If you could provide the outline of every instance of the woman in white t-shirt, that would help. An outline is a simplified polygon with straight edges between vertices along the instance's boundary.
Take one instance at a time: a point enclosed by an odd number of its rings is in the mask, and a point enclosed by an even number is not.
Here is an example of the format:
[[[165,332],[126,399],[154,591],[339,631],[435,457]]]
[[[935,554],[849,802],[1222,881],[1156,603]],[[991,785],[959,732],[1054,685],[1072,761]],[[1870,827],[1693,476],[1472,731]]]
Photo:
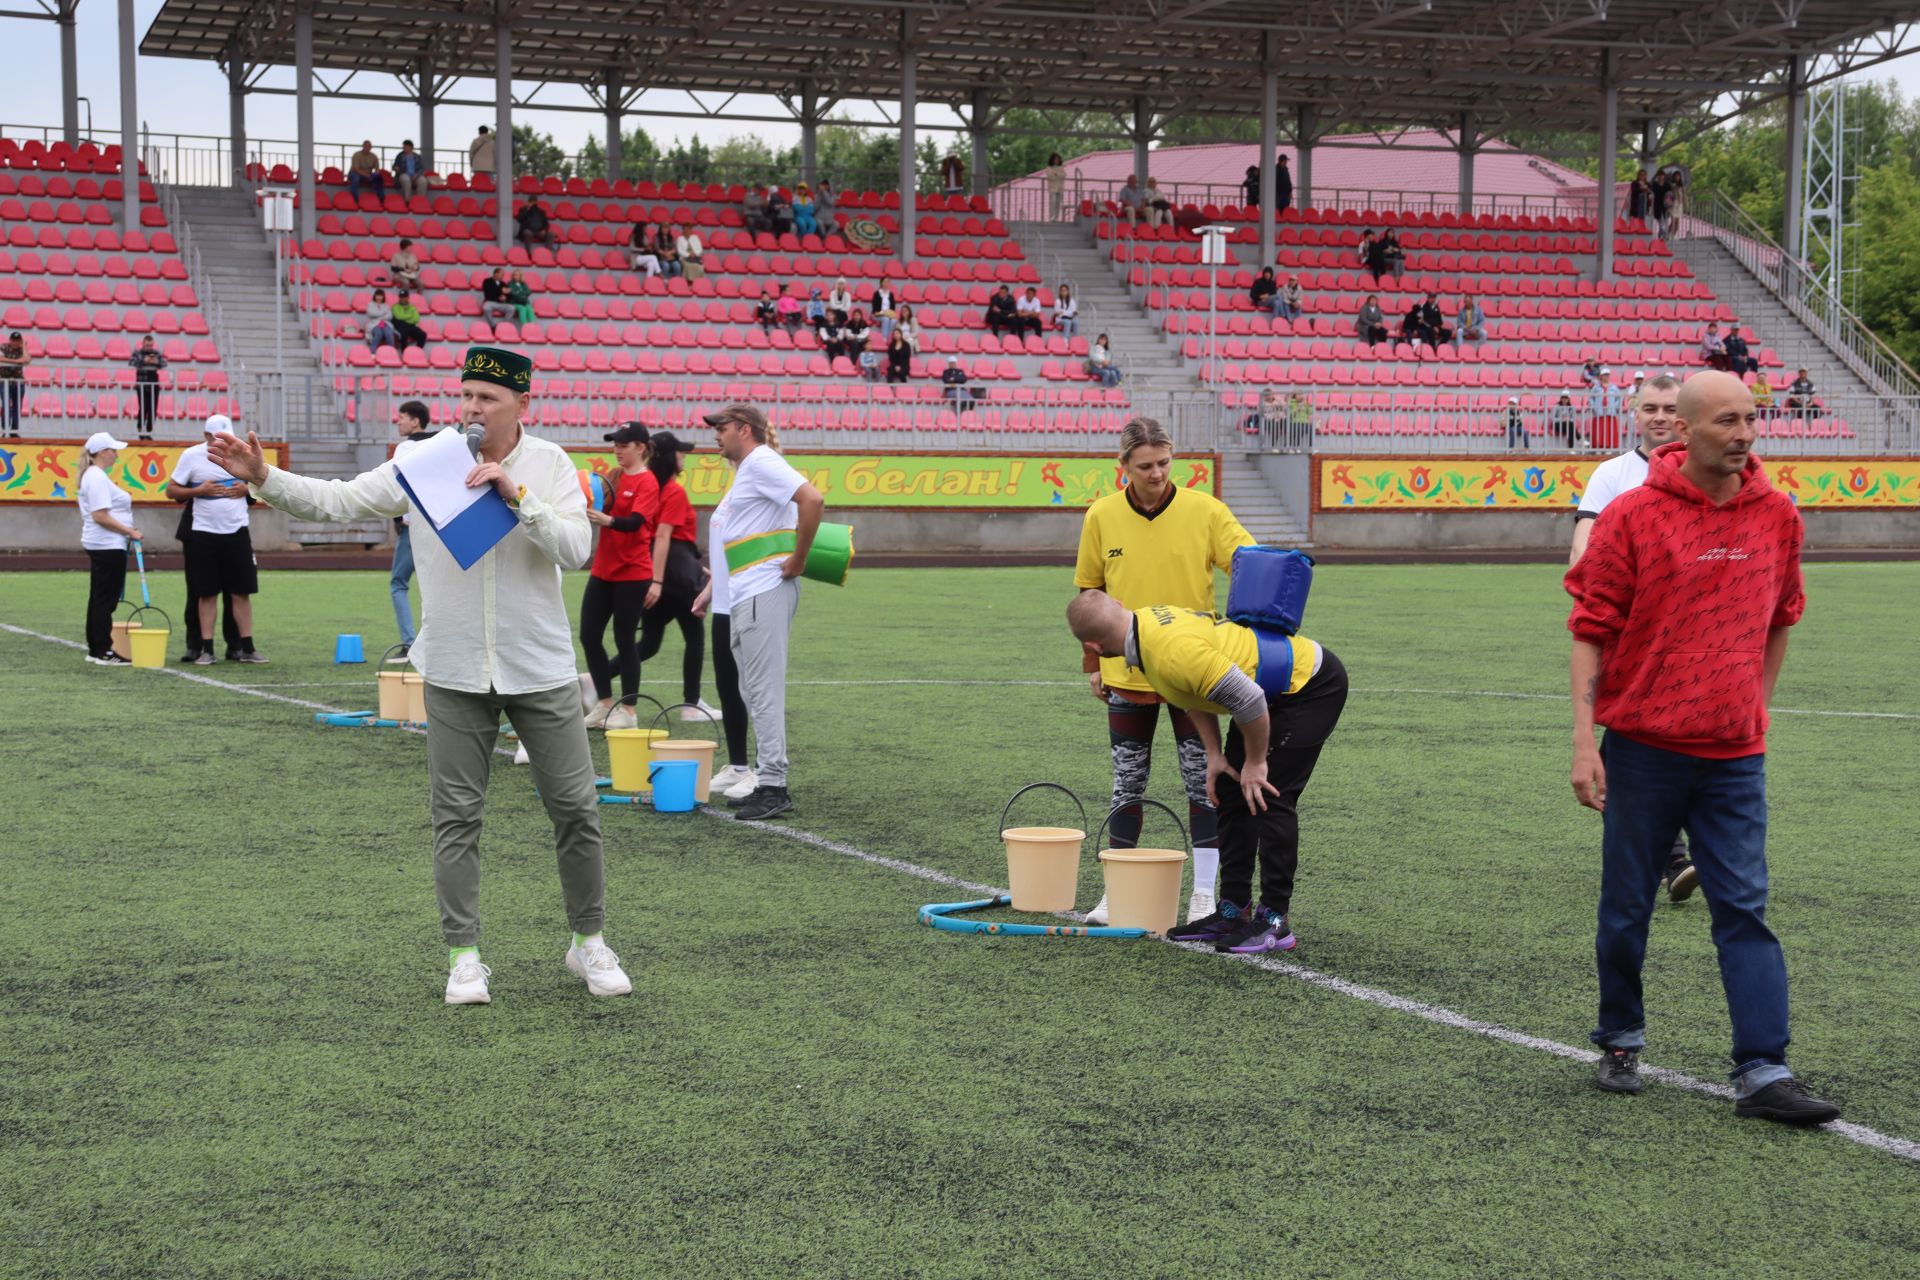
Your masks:
[[[129,665],[112,650],[112,616],[124,593],[129,540],[140,541],[141,535],[132,523],[132,501],[127,492],[112,481],[110,472],[125,444],[106,432],[96,432],[85,443],[86,463],[78,488],[78,501],[83,519],[81,540],[90,562],[90,586],[85,625],[87,661],[99,665]]]

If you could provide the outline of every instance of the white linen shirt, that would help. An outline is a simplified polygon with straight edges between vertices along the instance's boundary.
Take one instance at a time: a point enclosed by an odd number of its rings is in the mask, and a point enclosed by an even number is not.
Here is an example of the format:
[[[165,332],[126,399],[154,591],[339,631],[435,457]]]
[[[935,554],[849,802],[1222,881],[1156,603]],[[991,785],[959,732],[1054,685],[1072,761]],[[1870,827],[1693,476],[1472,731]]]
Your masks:
[[[462,692],[518,694],[558,688],[577,679],[572,629],[562,595],[562,570],[584,567],[591,549],[592,531],[575,466],[559,445],[523,434],[501,465],[511,480],[526,490],[518,508],[518,525],[469,570],[462,570],[426,519],[413,520],[412,544],[421,591],[421,625],[408,660],[430,684]],[[339,521],[403,515],[411,507],[391,461],[350,480],[322,481],[271,468],[265,482],[253,488],[258,498],[299,519]]]

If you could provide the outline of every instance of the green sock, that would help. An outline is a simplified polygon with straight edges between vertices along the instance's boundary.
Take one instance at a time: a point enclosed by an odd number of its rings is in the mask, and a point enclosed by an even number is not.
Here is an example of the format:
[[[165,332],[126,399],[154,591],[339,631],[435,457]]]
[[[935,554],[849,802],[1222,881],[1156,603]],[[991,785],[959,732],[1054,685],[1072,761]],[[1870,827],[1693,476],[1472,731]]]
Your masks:
[[[572,933],[572,946],[576,948],[583,947],[589,939],[600,938],[601,934],[598,932],[592,935],[584,935],[577,932]]]
[[[462,956],[471,955],[477,960],[478,952],[477,946],[465,946],[463,947],[450,947],[449,952],[449,968],[451,969],[457,966]]]

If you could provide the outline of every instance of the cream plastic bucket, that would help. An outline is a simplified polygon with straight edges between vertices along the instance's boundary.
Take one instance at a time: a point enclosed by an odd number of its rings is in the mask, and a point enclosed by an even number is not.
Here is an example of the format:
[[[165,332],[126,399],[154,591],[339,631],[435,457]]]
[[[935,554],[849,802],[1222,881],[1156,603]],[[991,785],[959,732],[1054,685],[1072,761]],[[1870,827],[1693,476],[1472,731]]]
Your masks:
[[[427,724],[427,715],[424,692],[426,683],[423,676],[412,672],[402,673],[402,680],[406,701],[406,714],[401,718],[417,724]]]
[[[1052,782],[1040,782],[1021,787],[1005,805],[1000,822],[1000,835],[1008,861],[1008,880],[1014,909],[1035,912],[1068,912],[1074,908],[1082,847],[1085,839],[1085,807],[1070,789]],[[1043,826],[1007,827],[1007,818],[1015,802],[1028,792],[1042,789],[1063,792],[1075,805],[1082,819],[1080,828]]]
[[[1103,865],[1110,926],[1124,928],[1141,928],[1160,936],[1177,923],[1179,894],[1186,853],[1178,850],[1136,848],[1104,850],[1098,856]]]
[[[382,670],[377,674],[378,715],[381,720],[404,721],[409,719],[409,697],[406,685],[406,672]]]
[[[708,740],[660,738],[650,745],[653,761],[690,760],[697,765],[694,793],[696,803],[703,804],[709,802],[713,760],[717,744]]]

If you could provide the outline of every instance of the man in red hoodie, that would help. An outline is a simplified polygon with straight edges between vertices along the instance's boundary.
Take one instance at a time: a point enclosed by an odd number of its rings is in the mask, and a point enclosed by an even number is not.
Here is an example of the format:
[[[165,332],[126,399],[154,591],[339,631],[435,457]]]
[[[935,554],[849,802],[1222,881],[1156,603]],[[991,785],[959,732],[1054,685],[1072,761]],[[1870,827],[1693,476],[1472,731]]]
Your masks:
[[[1787,978],[1781,947],[1764,920],[1767,897],[1765,763],[1766,708],[1786,652],[1788,631],[1806,607],[1799,566],[1803,527],[1793,503],[1772,488],[1751,449],[1757,433],[1753,399],[1739,378],[1715,372],[1696,374],[1680,388],[1677,441],[1655,451],[1645,483],[1607,505],[1564,585],[1572,596],[1573,788],[1579,802],[1603,813],[1603,872],[1596,943],[1601,1007],[1591,1040],[1603,1050],[1597,1083],[1609,1092],[1638,1093],[1645,1026],[1641,973],[1658,883],[1678,829],[1690,832],[1732,1022],[1736,1115],[1813,1125],[1838,1118],[1839,1108],[1809,1095],[1785,1066],[1789,1040]],[[1594,724],[1607,726],[1604,742],[1596,746]]]

